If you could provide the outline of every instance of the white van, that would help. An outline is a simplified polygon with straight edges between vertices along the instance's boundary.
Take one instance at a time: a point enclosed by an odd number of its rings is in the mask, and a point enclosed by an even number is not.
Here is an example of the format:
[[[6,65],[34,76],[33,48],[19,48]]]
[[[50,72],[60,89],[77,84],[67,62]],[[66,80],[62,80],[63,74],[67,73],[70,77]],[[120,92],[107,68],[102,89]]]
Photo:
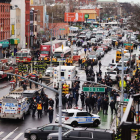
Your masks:
[[[55,68],[54,67],[54,72],[53,76],[54,74],[53,81],[53,88],[58,89],[59,87],[59,76],[61,72],[61,78],[61,79],[63,83],[67,83],[67,85],[69,85],[70,90],[72,87],[73,81],[74,83],[73,79],[75,79],[76,75],[76,67],[74,66],[61,66],[61,71],[60,73],[59,70],[59,66]]]

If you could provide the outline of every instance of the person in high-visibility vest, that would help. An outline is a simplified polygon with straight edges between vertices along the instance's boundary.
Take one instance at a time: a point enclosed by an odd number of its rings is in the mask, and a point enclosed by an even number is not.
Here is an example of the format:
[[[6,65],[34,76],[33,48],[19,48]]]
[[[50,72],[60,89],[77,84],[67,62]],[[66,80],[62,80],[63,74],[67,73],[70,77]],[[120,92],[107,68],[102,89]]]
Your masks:
[[[46,60],[47,62],[48,59],[46,55],[44,58],[44,60]]]
[[[42,104],[40,100],[39,103],[37,105],[38,114],[38,118],[42,118]]]
[[[42,84],[42,73],[40,71],[39,78],[39,82],[40,80]]]

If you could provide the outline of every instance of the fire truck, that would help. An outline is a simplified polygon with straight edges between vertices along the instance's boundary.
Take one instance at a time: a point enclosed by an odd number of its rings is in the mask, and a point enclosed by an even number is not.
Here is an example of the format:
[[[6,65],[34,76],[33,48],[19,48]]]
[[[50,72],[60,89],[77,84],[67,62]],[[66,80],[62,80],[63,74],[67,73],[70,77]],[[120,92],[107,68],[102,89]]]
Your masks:
[[[3,75],[0,75],[0,79],[3,79],[7,77],[7,74],[4,74],[7,72],[10,73],[17,73],[18,72],[18,68],[17,67],[13,68],[13,66],[7,66],[8,60],[4,59],[6,60],[1,60],[0,63],[0,71],[1,71],[5,72]]]
[[[31,56],[31,52],[30,49],[22,49],[16,53],[16,61],[17,63],[21,63],[26,62],[24,63],[28,62],[31,62],[32,58]]]

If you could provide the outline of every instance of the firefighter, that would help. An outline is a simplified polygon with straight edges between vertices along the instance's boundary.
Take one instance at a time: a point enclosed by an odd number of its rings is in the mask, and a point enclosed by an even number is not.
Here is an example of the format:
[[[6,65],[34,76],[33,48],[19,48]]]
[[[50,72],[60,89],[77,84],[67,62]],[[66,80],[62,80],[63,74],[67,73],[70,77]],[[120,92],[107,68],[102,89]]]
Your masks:
[[[39,78],[39,82],[40,80],[42,84],[42,75],[40,71]]]
[[[42,104],[40,100],[39,103],[37,105],[38,114],[38,118],[42,118]]]

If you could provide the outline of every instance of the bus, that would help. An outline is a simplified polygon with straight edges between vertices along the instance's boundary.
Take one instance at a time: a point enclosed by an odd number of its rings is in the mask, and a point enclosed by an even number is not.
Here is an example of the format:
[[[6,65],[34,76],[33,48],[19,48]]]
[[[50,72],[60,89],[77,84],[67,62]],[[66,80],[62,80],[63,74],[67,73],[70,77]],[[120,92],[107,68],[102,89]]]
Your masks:
[[[56,60],[59,61],[61,60],[61,55],[64,54],[63,58],[65,59],[71,56],[72,48],[68,47],[65,46],[65,48],[64,46],[62,50],[62,47],[60,47],[56,49],[55,49],[54,53],[54,57],[58,59]]]

